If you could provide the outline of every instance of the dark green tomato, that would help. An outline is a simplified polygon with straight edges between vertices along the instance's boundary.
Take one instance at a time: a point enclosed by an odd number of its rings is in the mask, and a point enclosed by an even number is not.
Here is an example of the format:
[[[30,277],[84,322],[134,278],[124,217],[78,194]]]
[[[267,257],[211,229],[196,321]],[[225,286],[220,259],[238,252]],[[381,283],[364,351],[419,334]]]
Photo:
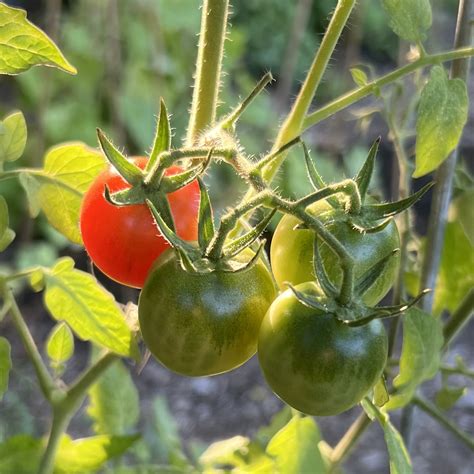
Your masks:
[[[381,375],[386,363],[388,342],[385,330],[380,320],[374,320],[366,325],[358,327],[351,327],[337,320],[334,315],[304,306],[297,299],[289,288],[273,302],[262,323],[259,336],[258,349],[258,356],[265,378],[272,389],[281,399],[294,408],[306,414],[322,416],[336,415],[350,408],[359,402],[375,384]],[[317,287],[312,283],[305,283],[295,287],[301,291],[315,293],[313,289]]]
[[[294,229],[301,222],[296,218],[286,214],[278,224],[274,234],[271,246],[271,261],[273,273],[280,288],[285,289],[285,282],[289,282],[294,285],[315,280],[313,269],[313,252],[314,232],[306,229]],[[307,209],[324,223],[326,227],[344,246],[355,261],[355,278],[359,277],[381,259],[385,257],[400,245],[399,235],[396,225],[393,221],[382,230],[372,233],[362,233],[355,229],[347,222],[331,222],[336,212],[326,201],[319,201]],[[382,299],[391,288],[398,272],[399,258],[398,254],[392,257],[382,274],[364,295],[363,300],[368,306],[374,306]],[[335,285],[340,285],[342,280],[342,272],[338,256],[324,243],[320,243],[320,251],[324,266],[330,278]]]
[[[243,364],[256,352],[259,327],[268,308],[276,296],[276,290],[270,272],[261,260],[246,270],[235,273],[216,271],[209,273],[191,273],[183,270],[174,251],[167,251],[157,261],[146,282],[139,299],[139,320],[142,335],[145,343],[153,355],[167,368],[183,375],[192,376],[203,376],[217,374],[231,370]]]

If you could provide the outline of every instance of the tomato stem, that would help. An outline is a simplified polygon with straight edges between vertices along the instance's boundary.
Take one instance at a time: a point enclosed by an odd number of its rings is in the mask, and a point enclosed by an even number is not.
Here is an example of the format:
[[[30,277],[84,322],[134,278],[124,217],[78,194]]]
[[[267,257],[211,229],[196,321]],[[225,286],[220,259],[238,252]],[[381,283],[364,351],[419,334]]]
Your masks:
[[[198,51],[194,89],[187,138],[187,144],[192,145],[196,143],[201,133],[207,128],[213,125],[215,120],[221,76],[221,71],[229,5],[227,0],[204,0],[202,11],[200,37]]]

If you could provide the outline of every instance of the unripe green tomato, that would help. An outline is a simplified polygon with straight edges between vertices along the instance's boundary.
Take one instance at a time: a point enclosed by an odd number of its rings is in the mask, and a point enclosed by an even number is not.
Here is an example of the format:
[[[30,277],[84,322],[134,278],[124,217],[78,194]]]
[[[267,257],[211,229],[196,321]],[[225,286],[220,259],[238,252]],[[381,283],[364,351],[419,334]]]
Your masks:
[[[259,336],[258,349],[259,361],[266,380],[276,395],[295,409],[310,415],[324,416],[335,415],[347,410],[358,403],[374,385],[381,376],[386,363],[388,342],[386,332],[381,320],[373,320],[364,326],[352,327],[337,320],[334,315],[304,306],[297,299],[292,291],[288,289],[280,295],[271,305],[262,323]],[[299,291],[309,293],[319,291],[314,283],[304,283],[296,287]]]
[[[276,290],[270,272],[260,259],[248,269],[235,273],[216,271],[209,273],[191,273],[183,269],[174,251],[166,251],[157,261],[146,282],[139,299],[139,320],[141,332],[145,343],[151,352],[164,366],[177,373],[189,376],[202,376],[218,374],[234,369],[248,360],[256,351],[259,328],[265,313],[276,296]]]
[[[281,289],[285,289],[285,282],[289,282],[294,285],[315,280],[313,269],[313,252],[314,232],[308,229],[294,229],[300,222],[296,217],[289,215],[284,215],[278,224],[273,237],[270,251],[272,270],[277,283]],[[400,242],[398,231],[395,222],[390,222],[388,226],[379,231],[371,233],[362,233],[355,229],[347,222],[332,222],[336,211],[325,201],[319,201],[308,208],[309,212],[322,221],[327,229],[341,242],[355,261],[355,278],[359,277],[380,260],[390,254],[394,249],[399,248]],[[385,296],[392,286],[398,272],[400,256],[396,254],[391,258],[382,274],[364,295],[363,300],[368,306],[374,306]],[[326,244],[320,242],[320,251],[326,272],[333,283],[339,286],[342,281],[342,271],[339,258]]]

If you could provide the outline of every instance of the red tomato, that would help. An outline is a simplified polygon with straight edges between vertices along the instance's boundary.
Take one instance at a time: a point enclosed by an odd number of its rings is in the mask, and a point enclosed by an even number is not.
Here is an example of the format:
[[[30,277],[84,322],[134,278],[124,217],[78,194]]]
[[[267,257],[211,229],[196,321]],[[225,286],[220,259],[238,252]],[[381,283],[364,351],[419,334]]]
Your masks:
[[[85,195],[82,205],[80,223],[82,236],[85,247],[94,264],[110,278],[122,284],[137,288],[142,288],[153,262],[170,246],[160,234],[152,216],[146,204],[118,207],[107,202],[104,196],[105,184],[112,193],[131,187],[113,168],[109,167],[98,176]],[[191,241],[197,239],[197,230],[199,199],[199,184],[195,181],[168,195],[171,210],[174,217],[177,233],[181,238]],[[146,157],[131,158],[135,164],[143,170],[147,162]],[[167,170],[168,176],[183,171],[179,166],[173,166]]]

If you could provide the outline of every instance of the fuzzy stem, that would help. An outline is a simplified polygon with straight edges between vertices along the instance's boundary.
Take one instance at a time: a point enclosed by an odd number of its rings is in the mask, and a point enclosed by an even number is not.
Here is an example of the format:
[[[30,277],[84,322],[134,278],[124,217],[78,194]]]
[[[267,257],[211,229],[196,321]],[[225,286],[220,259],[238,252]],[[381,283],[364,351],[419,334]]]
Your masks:
[[[278,133],[273,149],[275,150],[296,137],[301,133],[305,119],[323,76],[327,68],[330,59],[342,32],[355,5],[356,0],[339,0],[325,34],[304,82],[291,110]],[[264,177],[267,181],[272,179],[284,158],[283,155],[280,159],[273,162],[265,169]]]
[[[46,399],[51,402],[55,396],[60,390],[56,385],[43,360],[36,344],[23,317],[14,297],[13,293],[10,288],[6,287],[4,289],[4,297],[6,305],[9,307],[9,312],[35,370],[41,390]]]
[[[382,87],[388,85],[417,70],[433,64],[468,58],[474,55],[474,48],[470,47],[462,48],[436,54],[428,55],[395,70],[370,82],[366,85],[352,90],[328,103],[324,106],[309,114],[305,119],[302,127],[302,131],[306,130],[339,111],[349,106],[370,95]]]
[[[187,142],[189,146],[196,144],[201,133],[215,122],[215,118],[220,84],[222,63],[229,5],[228,0],[204,0],[202,11],[200,36],[196,69],[196,73],[190,119],[188,129]]]

